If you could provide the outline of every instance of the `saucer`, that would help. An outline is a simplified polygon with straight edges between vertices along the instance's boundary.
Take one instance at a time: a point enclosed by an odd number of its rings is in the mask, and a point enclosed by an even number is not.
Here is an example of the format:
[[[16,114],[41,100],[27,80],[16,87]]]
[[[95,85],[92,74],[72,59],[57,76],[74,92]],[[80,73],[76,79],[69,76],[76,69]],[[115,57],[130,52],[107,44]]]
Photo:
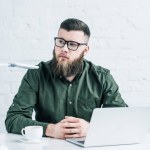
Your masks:
[[[36,141],[29,140],[25,138],[19,138],[21,139],[17,139],[22,142],[27,143],[35,144],[42,143],[48,140],[48,139],[34,140]]]

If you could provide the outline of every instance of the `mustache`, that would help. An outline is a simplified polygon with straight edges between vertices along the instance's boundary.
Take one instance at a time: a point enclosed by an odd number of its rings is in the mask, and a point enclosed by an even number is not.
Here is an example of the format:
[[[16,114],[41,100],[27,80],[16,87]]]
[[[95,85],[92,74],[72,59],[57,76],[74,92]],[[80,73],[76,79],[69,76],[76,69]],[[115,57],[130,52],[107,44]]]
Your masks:
[[[70,58],[64,53],[62,53],[57,56],[59,57],[64,57],[68,59]]]

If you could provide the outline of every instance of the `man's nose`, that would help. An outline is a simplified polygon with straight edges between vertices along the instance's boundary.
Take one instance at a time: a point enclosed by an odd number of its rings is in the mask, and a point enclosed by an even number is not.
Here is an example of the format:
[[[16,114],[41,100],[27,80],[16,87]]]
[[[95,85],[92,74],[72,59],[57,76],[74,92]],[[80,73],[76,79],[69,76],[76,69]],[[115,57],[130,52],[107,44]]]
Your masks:
[[[68,52],[69,50],[67,44],[67,42],[62,49],[62,51]]]

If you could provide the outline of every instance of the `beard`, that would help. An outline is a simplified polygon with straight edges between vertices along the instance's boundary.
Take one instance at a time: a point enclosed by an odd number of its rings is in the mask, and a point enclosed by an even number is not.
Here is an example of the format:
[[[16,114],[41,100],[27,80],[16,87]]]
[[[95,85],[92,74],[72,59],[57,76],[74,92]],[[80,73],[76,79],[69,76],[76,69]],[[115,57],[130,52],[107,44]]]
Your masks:
[[[82,64],[84,56],[84,52],[82,52],[78,58],[71,62],[65,63],[67,62],[62,62],[61,60],[60,63],[56,57],[54,49],[53,51],[53,56],[52,63],[52,67],[51,67],[54,74],[60,76],[66,77],[75,76],[80,73],[81,73],[82,69]]]

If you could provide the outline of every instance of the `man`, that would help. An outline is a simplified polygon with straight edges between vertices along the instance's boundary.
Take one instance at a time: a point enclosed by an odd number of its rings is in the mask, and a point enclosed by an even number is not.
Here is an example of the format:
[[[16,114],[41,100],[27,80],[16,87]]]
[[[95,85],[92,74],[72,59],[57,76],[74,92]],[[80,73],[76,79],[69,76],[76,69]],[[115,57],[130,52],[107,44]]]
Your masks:
[[[55,44],[53,52],[53,59],[47,62],[41,62],[39,65],[39,69],[32,70],[28,70],[23,79],[20,87],[18,92],[14,98],[13,103],[9,108],[5,122],[7,131],[20,134],[21,129],[29,125],[41,125],[44,127],[44,131],[43,135],[56,138],[81,137],[86,136],[89,125],[90,119],[94,108],[101,107],[125,107],[127,106],[123,100],[118,90],[118,86],[108,70],[99,66],[97,66],[83,58],[88,53],[89,49],[88,43],[90,35],[90,31],[87,25],[83,22],[77,19],[71,19],[64,20],[61,24],[58,33],[57,37],[54,38]],[[32,116],[33,108],[35,111],[35,119],[37,120],[32,120]]]

